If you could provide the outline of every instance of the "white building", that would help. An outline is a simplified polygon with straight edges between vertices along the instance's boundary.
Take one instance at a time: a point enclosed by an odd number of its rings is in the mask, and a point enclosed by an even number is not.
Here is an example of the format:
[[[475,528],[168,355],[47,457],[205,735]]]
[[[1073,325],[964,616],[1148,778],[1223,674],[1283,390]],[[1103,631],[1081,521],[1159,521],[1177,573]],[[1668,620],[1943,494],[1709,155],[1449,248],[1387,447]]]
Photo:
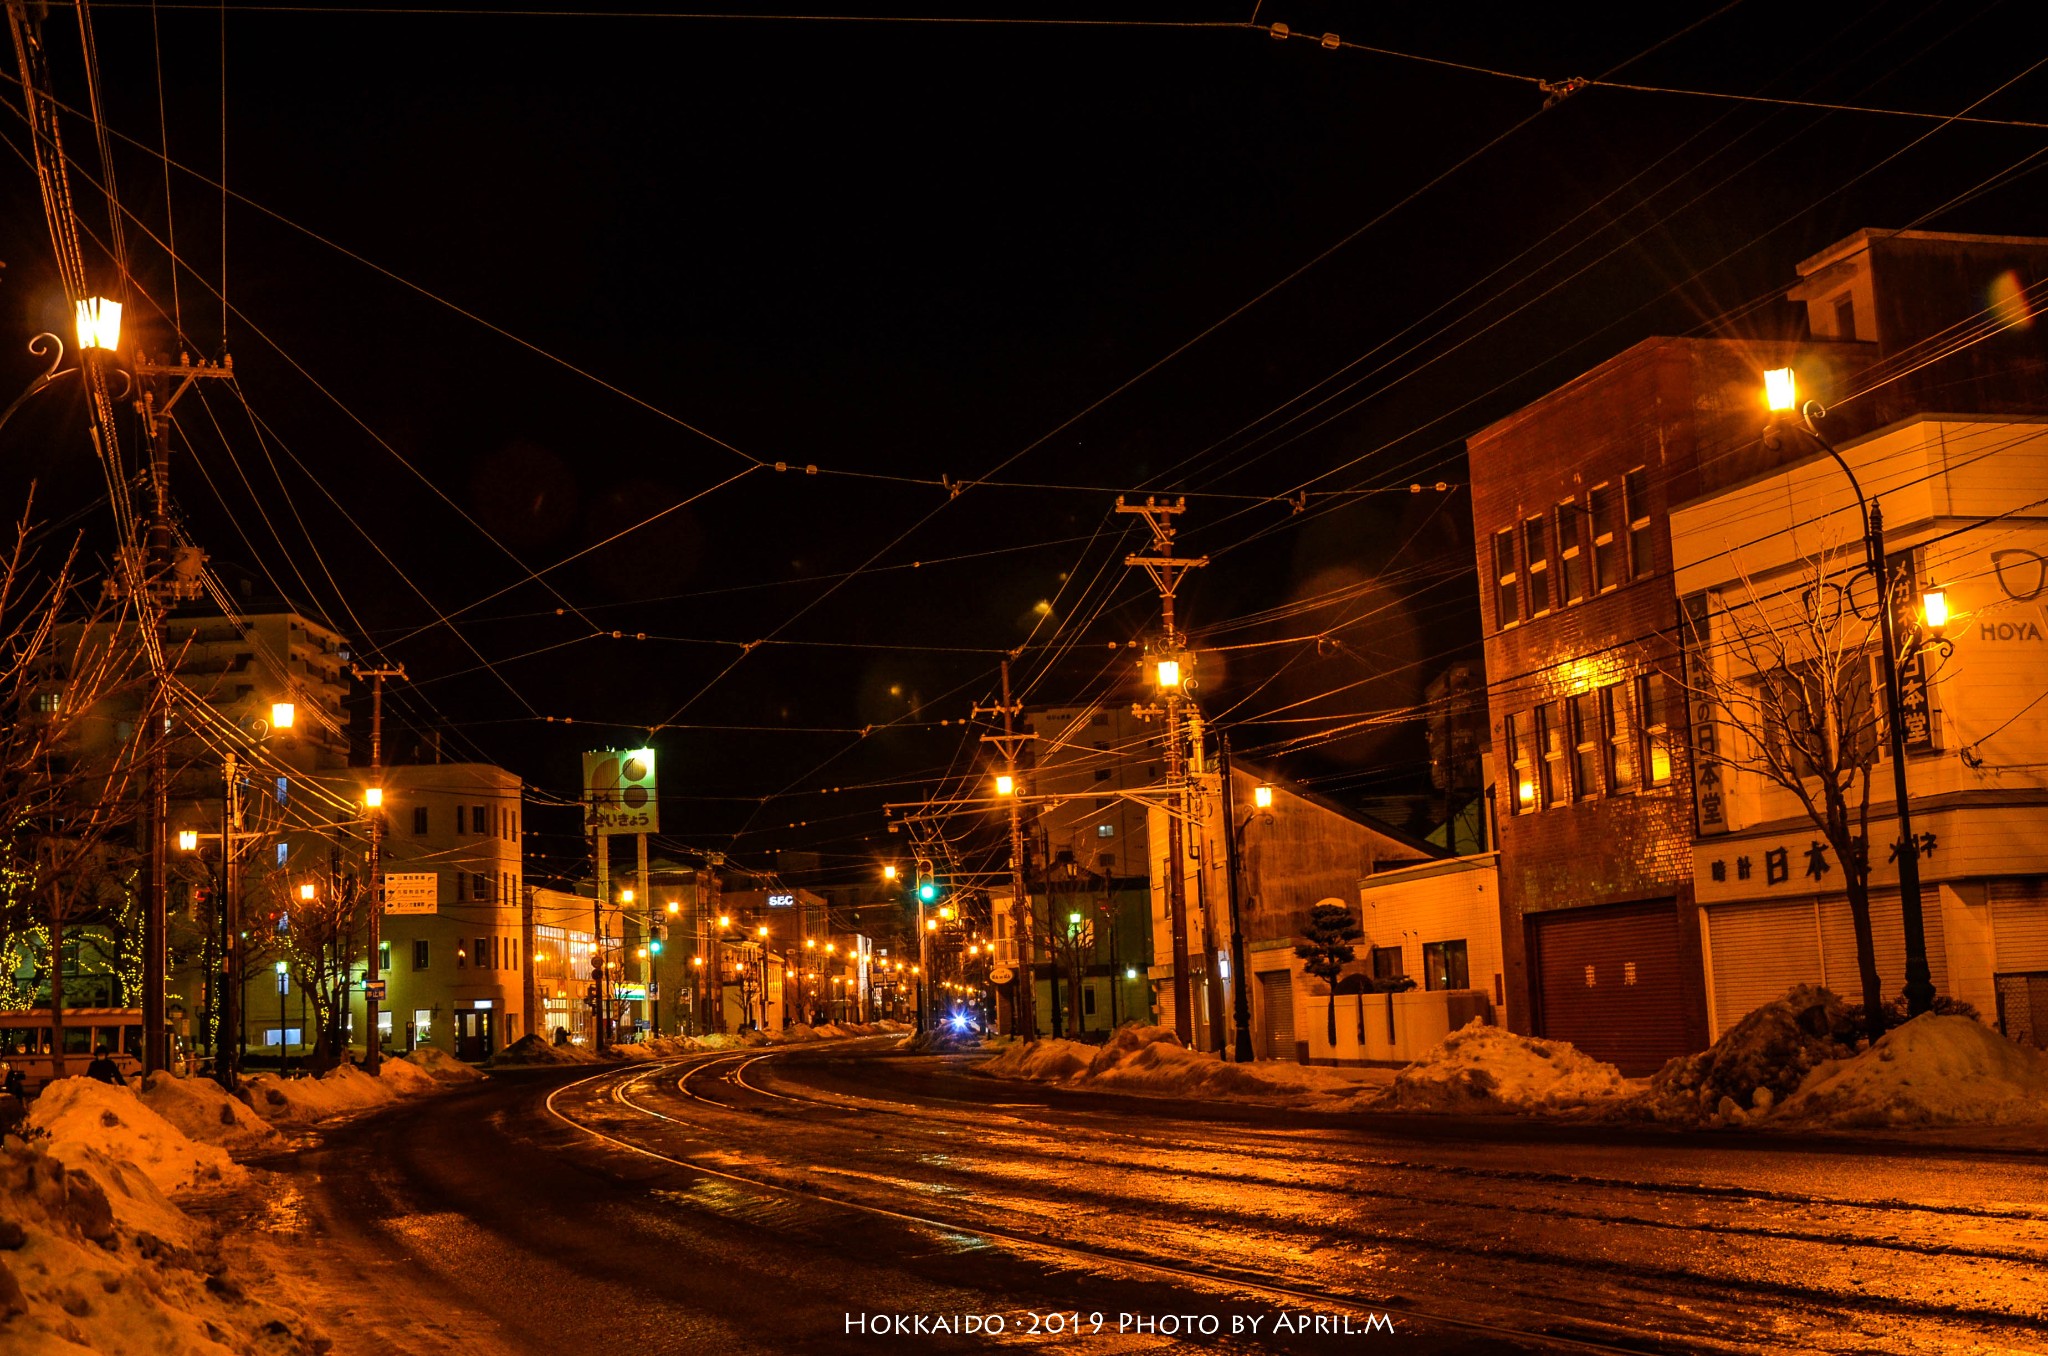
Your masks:
[[[1954,652],[1946,661],[1924,650],[1927,720],[1909,724],[1908,780],[1923,886],[1926,950],[1937,990],[1970,1003],[2016,1039],[2048,1046],[2048,651],[2048,420],[1933,418],[1897,424],[1841,449],[1867,494],[1882,501],[1889,553],[1910,553],[1917,582],[1946,590]],[[1799,982],[1822,983],[1853,1000],[1861,996],[1842,871],[1795,796],[1754,771],[1729,766],[1720,784],[1697,789],[1694,867],[1713,1031],[1724,1031],[1745,1012]],[[1776,599],[1796,594],[1815,557],[1831,553],[1844,568],[1860,563],[1861,528],[1846,476],[1818,450],[1815,456],[1674,511],[1673,552],[1679,594],[1706,623],[1705,644],[1694,648],[1692,685],[1755,682],[1732,640]],[[1904,954],[1889,763],[1881,745],[1870,779],[1871,903],[1878,969],[1888,998],[1902,991]],[[1694,737],[1736,739],[1724,720]]]

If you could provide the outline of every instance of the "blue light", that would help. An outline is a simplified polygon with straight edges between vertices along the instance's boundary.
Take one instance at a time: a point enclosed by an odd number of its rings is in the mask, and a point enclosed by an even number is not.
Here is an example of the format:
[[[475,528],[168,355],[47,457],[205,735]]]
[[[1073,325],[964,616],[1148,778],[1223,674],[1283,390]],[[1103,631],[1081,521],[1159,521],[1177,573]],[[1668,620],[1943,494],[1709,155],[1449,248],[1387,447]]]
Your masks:
[[[931,902],[937,899],[938,891],[935,883],[927,882],[920,885],[918,889],[919,898],[926,902]]]

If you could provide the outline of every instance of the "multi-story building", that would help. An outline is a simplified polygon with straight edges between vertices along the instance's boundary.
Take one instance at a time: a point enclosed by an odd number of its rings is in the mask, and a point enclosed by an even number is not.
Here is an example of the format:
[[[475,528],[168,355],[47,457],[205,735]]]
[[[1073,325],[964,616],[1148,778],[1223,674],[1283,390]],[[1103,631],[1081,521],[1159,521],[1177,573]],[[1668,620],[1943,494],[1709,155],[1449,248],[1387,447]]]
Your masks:
[[[1118,794],[1158,786],[1164,774],[1161,721],[1138,718],[1127,706],[1069,706],[1027,710],[1023,728],[1037,736],[1025,746],[1032,763],[1028,788],[1034,796],[1056,798],[1040,808],[1038,825],[1052,854],[1067,852],[1084,870],[1129,879],[1143,877],[1150,857],[1144,805]]]
[[[1468,444],[1485,641],[1507,1008],[1519,1027],[1570,1041],[1635,1073],[1704,1044],[1712,1031],[1694,875],[1694,773],[1679,644],[1679,594],[1672,580],[1671,509],[1769,471],[1800,453],[1763,437],[1762,371],[1791,365],[1835,410],[1829,432],[1846,439],[1917,410],[2008,412],[2041,405],[2041,338],[1986,322],[2024,302],[2025,284],[2048,268],[2048,241],[1863,231],[1804,263],[1791,297],[1806,304],[1790,339],[1648,339],[1472,438]]]
[[[1904,663],[1909,691],[1925,696],[1921,716],[1905,723],[1909,796],[1922,888],[1924,945],[1936,991],[1966,1001],[2016,1039],[2048,1048],[2048,708],[2040,702],[2048,661],[2048,413],[2031,417],[1909,419],[1839,448],[1866,493],[1883,502],[1887,553],[1910,568],[1921,587],[1940,590],[1950,611],[1950,656],[1922,640]],[[1858,510],[1846,477],[1826,454],[1812,447],[1808,459],[1673,511],[1674,577],[1694,621],[1695,652],[1689,657],[1697,747],[1714,750],[1720,774],[1698,801],[1691,888],[1699,901],[1710,1027],[1716,1034],[1795,983],[1823,984],[1853,999],[1863,992],[1842,863],[1798,797],[1766,774],[1762,741],[1805,703],[1774,705],[1766,686],[1781,672],[1815,672],[1829,657],[1796,650],[1789,670],[1763,635],[1827,635],[1861,649],[1875,640],[1867,616],[1836,601],[1868,593]],[[1877,654],[1865,651],[1846,670],[1842,727],[1868,743],[1868,843],[1897,841]],[[1871,872],[1870,909],[1877,972],[1887,999],[1903,991],[1905,945],[1896,851],[1865,849]],[[1815,589],[1816,576],[1841,590]]]

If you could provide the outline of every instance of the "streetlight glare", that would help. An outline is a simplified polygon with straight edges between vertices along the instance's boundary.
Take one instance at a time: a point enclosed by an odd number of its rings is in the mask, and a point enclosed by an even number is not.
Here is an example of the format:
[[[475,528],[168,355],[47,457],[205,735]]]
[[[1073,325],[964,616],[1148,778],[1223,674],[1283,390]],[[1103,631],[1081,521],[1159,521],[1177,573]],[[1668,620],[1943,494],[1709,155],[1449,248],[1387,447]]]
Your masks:
[[[381,787],[373,786],[366,789],[365,794],[365,806],[372,809],[382,808],[383,803],[383,791]]]
[[[673,899],[667,902],[666,910],[671,916],[679,914],[681,906],[679,901]]]
[[[1947,626],[1950,615],[1944,591],[1938,588],[1929,590],[1923,594],[1923,621],[1928,630],[1938,635]]]
[[[197,849],[199,837],[198,832],[191,830],[180,830],[177,836],[177,843],[180,851],[193,851]]]
[[[885,864],[882,869],[883,880],[892,882],[896,880],[898,876],[898,872],[897,867],[892,864]]]
[[[1771,412],[1786,412],[1796,408],[1797,398],[1794,370],[1788,367],[1768,370],[1764,374],[1766,405]]]
[[[635,899],[635,890],[629,886],[621,890],[621,898],[623,903],[629,905],[633,903]]]
[[[294,702],[276,702],[271,705],[270,725],[273,730],[289,730],[295,726],[296,712]]]
[[[315,898],[315,887],[311,882],[299,885],[299,896],[301,900],[310,901]]]
[[[95,297],[76,301],[76,332],[81,349],[94,349],[111,352],[118,349],[123,307],[121,303],[103,298]]]
[[[1181,687],[1181,666],[1177,660],[1159,660],[1156,667],[1156,682],[1159,687],[1169,689]]]
[[[1274,787],[1270,784],[1261,784],[1254,788],[1254,804],[1256,808],[1263,809],[1271,808],[1274,800]]]
[[[996,793],[1001,796],[1008,796],[1014,794],[1014,778],[1008,774],[998,774],[995,779],[995,785]]]

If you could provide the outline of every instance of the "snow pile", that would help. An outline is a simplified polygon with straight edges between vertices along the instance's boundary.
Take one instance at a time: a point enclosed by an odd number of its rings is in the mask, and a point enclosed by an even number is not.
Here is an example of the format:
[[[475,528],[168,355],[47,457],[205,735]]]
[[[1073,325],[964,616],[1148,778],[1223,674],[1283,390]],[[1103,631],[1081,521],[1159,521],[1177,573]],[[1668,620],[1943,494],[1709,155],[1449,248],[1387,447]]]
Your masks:
[[[771,1038],[775,1043],[786,1044],[798,1044],[814,1042],[828,1038],[822,1031],[801,1023],[794,1023],[779,1032],[773,1034]]]
[[[430,1046],[420,1046],[410,1053],[399,1058],[420,1068],[441,1082],[464,1082],[476,1080],[484,1076],[476,1068],[457,1059],[446,1051]],[[530,1036],[523,1040],[537,1038]]]
[[[993,1058],[974,1066],[976,1071],[996,1077],[1058,1081],[1069,1079],[1085,1071],[1096,1053],[1093,1047],[1067,1040],[1046,1039],[1013,1044]]]
[[[441,1081],[419,1064],[395,1057],[386,1057],[379,1060],[378,1077],[399,1095],[406,1096],[433,1091],[441,1085]]]
[[[494,1054],[487,1062],[489,1068],[546,1066],[597,1062],[599,1057],[583,1047],[570,1044],[556,1045],[536,1033],[530,1033]]]
[[[1647,1106],[1652,1117],[1668,1122],[1717,1126],[1737,1121],[1750,1113],[1764,1113],[1797,1090],[1808,1074],[1823,1063],[1852,1056],[1856,1046],[1855,1015],[1835,994],[1823,988],[1801,984],[1744,1016],[1707,1050],[1672,1060],[1652,1078]]]
[[[1398,1071],[1381,1104],[1384,1110],[1477,1113],[1568,1110],[1629,1095],[1635,1090],[1614,1066],[1590,1058],[1568,1043],[1523,1036],[1473,1019],[1416,1062]]]
[[[51,1081],[33,1105],[28,1118],[29,1128],[47,1137],[48,1152],[68,1166],[91,1173],[111,1197],[127,1190],[127,1183],[108,1179],[100,1165],[127,1165],[140,1172],[158,1192],[167,1193],[199,1184],[216,1184],[241,1177],[243,1170],[216,1144],[197,1142],[139,1099],[132,1089],[78,1076]]]
[[[1768,1118],[1768,1125],[1807,1128],[1881,1128],[1974,1125],[2048,1125],[2048,1059],[1968,1017],[1927,1014],[1894,1028],[1863,1054],[1821,1065]]]
[[[0,1149],[0,1346],[11,1352],[103,1352],[115,1356],[219,1356],[225,1352],[316,1355],[330,1345],[292,1315],[252,1297],[216,1264],[153,1229],[138,1229],[120,1218],[112,1200],[93,1177],[68,1166],[56,1156],[10,1138]],[[182,1213],[158,1196],[162,1213],[189,1226]]]
[[[148,1075],[139,1097],[143,1104],[191,1139],[231,1150],[262,1149],[279,1143],[279,1134],[245,1103],[227,1094],[217,1083],[209,1079],[178,1077],[165,1069]]]
[[[247,1075],[242,1081],[241,1095],[258,1114],[271,1123],[303,1124],[372,1108],[392,1102],[400,1095],[395,1086],[345,1063],[317,1078],[282,1078],[273,1074]]]

